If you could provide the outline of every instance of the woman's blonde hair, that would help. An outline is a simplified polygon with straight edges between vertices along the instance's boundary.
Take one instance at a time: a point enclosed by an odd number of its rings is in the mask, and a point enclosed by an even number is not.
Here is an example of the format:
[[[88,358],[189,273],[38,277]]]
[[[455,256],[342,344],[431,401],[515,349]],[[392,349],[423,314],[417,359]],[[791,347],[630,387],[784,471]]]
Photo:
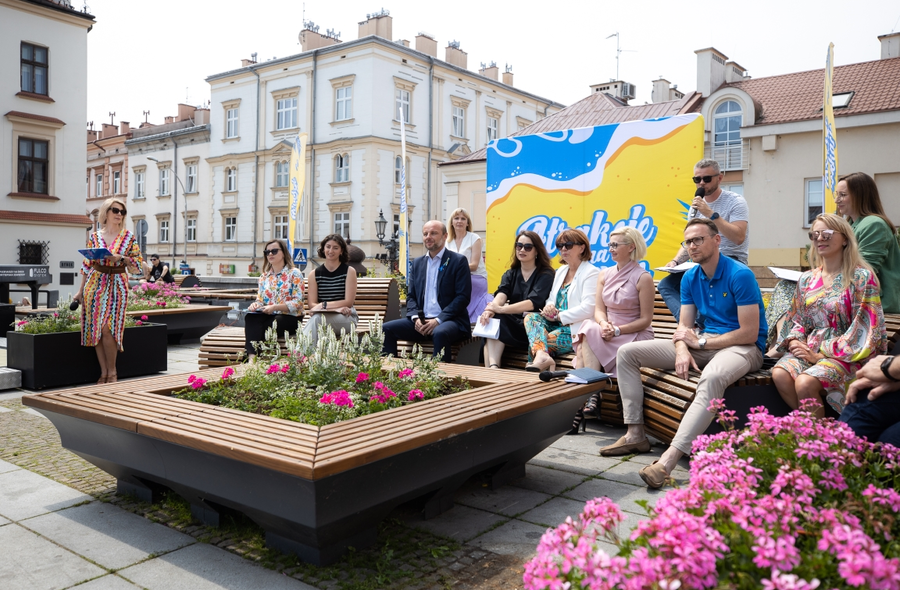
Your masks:
[[[127,207],[123,201],[117,197],[112,197],[105,200],[99,209],[98,216],[98,220],[102,228],[105,227],[107,222],[108,211],[114,204],[118,204],[123,209],[127,211]],[[123,214],[123,228],[124,226],[124,220],[125,216]]]
[[[846,238],[847,242],[843,250],[841,273],[843,278],[842,285],[846,288],[853,280],[856,267],[863,267],[871,272],[877,284],[878,279],[872,268],[860,254],[858,244],[852,229],[847,221],[841,216],[830,213],[822,213],[817,216],[812,224],[813,228],[819,221],[829,229],[841,234]],[[810,263],[812,268],[821,268],[824,263],[813,242],[809,254]]]
[[[467,226],[466,228],[467,232],[472,232],[473,225],[471,217],[465,208],[457,208],[450,214],[448,222],[448,240],[456,240],[455,231],[452,222],[453,218],[460,214],[466,217],[467,221]]]
[[[630,260],[637,262],[644,258],[647,252],[647,245],[641,233],[633,227],[623,227],[613,231],[610,235],[610,242],[613,236],[619,235],[624,236],[624,243],[632,244],[636,247],[630,254]]]
[[[274,243],[279,245],[284,257],[285,268],[291,269],[294,268],[293,257],[288,251],[286,242],[281,239],[274,239],[269,241],[264,245],[264,249],[270,249],[269,246]],[[268,257],[264,255],[264,260],[262,270],[263,274],[271,270],[271,265],[269,262]]]

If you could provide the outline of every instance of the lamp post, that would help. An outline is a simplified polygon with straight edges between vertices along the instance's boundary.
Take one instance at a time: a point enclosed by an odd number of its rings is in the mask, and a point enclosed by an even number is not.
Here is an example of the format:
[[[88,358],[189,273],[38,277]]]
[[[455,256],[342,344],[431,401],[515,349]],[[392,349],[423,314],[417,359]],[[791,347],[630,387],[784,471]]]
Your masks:
[[[376,231],[376,236],[379,240],[379,244],[387,250],[387,261],[392,272],[398,271],[399,253],[399,242],[397,238],[399,237],[397,232],[392,232],[391,240],[385,241],[384,239],[386,235],[386,229],[388,222],[383,215],[383,211],[379,209],[379,218],[375,221]]]
[[[173,199],[173,211],[175,219],[174,222],[177,228],[177,187],[180,183],[184,195],[187,194],[185,186],[178,176],[176,171],[173,169],[172,174],[176,181]],[[187,264],[186,258],[187,252],[187,201],[185,195],[184,200],[184,256],[182,262],[186,267]],[[173,242],[172,265],[174,268],[177,252],[177,238],[175,238],[175,227],[173,227]],[[158,164],[160,163],[158,159],[148,156],[147,159]]]

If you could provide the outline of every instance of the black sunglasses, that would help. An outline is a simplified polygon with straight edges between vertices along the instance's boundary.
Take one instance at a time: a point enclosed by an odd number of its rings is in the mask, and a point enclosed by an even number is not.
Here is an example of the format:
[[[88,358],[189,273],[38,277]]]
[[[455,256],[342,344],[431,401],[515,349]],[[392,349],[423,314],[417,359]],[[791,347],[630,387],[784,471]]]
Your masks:
[[[534,249],[534,245],[529,243],[522,243],[516,242],[515,245],[515,249],[520,250],[524,250],[525,252],[529,252],[533,250]]]
[[[153,262],[159,261],[159,258],[151,258],[149,259]]]
[[[277,249],[273,249],[269,250],[270,249],[263,250],[264,257],[265,256],[272,255],[276,254],[282,250],[278,247]]]
[[[692,180],[695,184],[699,184],[701,181],[705,183],[709,183],[713,180],[712,179],[717,177],[719,175],[712,175],[710,176],[694,176],[693,175]]]
[[[563,249],[570,250],[574,248],[574,246],[578,245],[577,243],[570,241],[563,243],[557,243],[556,245],[557,249],[561,250]]]
[[[117,207],[110,207],[109,211],[113,213],[114,214],[120,214],[124,216],[127,214],[127,210],[123,208],[121,209]]]

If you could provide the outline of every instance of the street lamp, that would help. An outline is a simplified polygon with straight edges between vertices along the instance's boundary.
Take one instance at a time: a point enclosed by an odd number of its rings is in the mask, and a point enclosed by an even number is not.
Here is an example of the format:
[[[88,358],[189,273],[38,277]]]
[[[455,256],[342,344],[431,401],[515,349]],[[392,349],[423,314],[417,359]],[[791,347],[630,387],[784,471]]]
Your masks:
[[[177,187],[179,183],[182,187],[183,195],[187,194],[185,186],[173,168],[172,174],[177,183],[175,187],[173,198],[173,213],[175,213],[173,222],[176,227],[173,227],[173,242],[172,265],[174,268],[177,252],[177,238],[174,238],[177,225]],[[185,195],[184,202],[184,257],[182,261],[183,266],[187,266],[186,256],[187,252],[187,201]],[[148,156],[147,159],[158,164],[160,163],[158,159]]]
[[[375,220],[376,232],[376,236],[379,240],[379,244],[387,250],[387,260],[392,271],[397,271],[399,258],[399,251],[398,232],[393,232],[390,240],[386,241],[384,239],[386,236],[386,229],[388,222],[383,215],[383,211],[379,209],[379,218]]]

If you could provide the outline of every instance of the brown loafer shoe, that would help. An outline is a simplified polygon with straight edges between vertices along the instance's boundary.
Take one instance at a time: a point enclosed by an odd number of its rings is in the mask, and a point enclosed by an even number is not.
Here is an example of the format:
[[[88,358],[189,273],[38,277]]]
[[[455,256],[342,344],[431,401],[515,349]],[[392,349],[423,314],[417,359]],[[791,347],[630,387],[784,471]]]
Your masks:
[[[646,466],[640,470],[639,475],[649,488],[657,489],[661,488],[665,484],[669,477],[664,466],[657,461],[656,460],[653,464]]]
[[[621,456],[639,453],[649,452],[651,448],[649,441],[646,437],[642,440],[636,443],[625,443],[626,439],[624,435],[613,444],[603,448],[600,451],[600,455],[605,457],[614,456]]]

